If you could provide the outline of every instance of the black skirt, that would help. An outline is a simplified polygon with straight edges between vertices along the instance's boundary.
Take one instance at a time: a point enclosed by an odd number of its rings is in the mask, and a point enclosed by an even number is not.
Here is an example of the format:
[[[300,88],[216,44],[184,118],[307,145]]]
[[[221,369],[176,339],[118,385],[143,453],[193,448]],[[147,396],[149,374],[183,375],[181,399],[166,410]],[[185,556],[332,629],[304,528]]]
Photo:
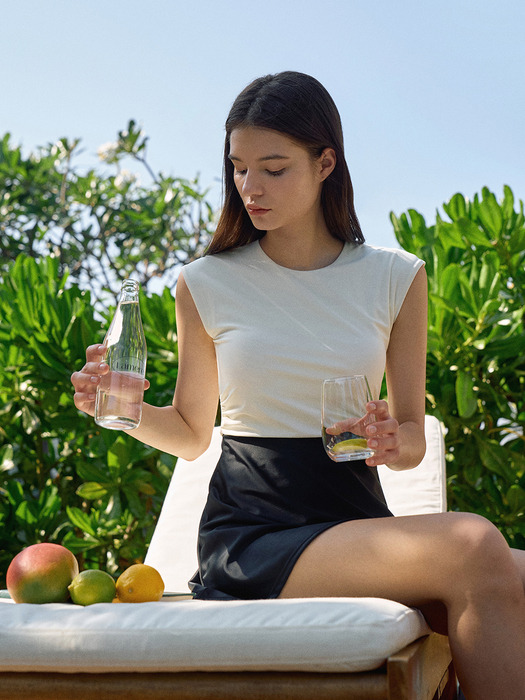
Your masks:
[[[321,532],[342,522],[357,519],[393,516],[386,504],[376,468],[367,466],[364,461],[334,462],[325,454],[321,438],[255,438],[224,436],[221,456],[210,482],[209,494],[199,527],[198,550],[199,569],[189,583],[195,597],[206,599],[239,599],[274,598],[278,596],[301,552]]]

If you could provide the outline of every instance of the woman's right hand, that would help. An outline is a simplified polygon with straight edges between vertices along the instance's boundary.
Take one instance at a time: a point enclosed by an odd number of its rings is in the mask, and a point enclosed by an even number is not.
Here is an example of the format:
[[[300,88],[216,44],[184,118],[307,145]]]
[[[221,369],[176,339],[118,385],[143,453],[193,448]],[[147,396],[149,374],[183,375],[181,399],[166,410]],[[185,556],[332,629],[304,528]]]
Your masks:
[[[75,390],[74,399],[75,407],[91,416],[94,416],[95,408],[95,404],[96,390],[102,376],[106,374],[109,370],[108,366],[104,361],[106,351],[106,347],[100,344],[96,344],[88,347],[86,351],[86,363],[80,371],[74,372],[71,376],[71,381]]]
[[[100,384],[101,378],[109,372],[109,367],[104,360],[107,348],[102,344],[96,344],[88,347],[86,351],[86,363],[80,371],[74,372],[71,376],[71,381],[75,389],[74,399],[75,407],[91,416],[94,416],[95,410],[95,402],[97,386]],[[144,390],[149,389],[150,383],[146,378],[144,381]]]

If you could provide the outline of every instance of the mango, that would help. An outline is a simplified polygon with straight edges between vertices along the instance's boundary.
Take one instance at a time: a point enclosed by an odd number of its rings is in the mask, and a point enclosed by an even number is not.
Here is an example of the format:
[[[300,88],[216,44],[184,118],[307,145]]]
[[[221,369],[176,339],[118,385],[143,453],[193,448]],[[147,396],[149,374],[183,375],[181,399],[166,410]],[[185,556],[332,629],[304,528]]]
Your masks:
[[[16,603],[46,603],[67,602],[69,595],[68,587],[79,572],[78,562],[73,554],[66,548],[61,545],[50,543],[39,543],[27,547],[17,554],[11,562],[7,571],[6,581],[8,590],[11,597]]]

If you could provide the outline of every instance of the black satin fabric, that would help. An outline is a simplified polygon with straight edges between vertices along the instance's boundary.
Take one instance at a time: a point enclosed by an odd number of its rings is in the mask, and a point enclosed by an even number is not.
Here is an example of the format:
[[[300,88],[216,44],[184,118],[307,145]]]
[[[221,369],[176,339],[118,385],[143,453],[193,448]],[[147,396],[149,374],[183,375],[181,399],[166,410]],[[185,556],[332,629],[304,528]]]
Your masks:
[[[386,504],[376,469],[367,466],[364,461],[334,462],[325,454],[321,438],[256,438],[224,436],[221,456],[211,480],[208,499],[200,524],[198,544],[199,569],[189,583],[195,597],[206,599],[240,599],[274,598],[278,596],[298,557],[311,540],[328,528],[347,520],[393,516]]]

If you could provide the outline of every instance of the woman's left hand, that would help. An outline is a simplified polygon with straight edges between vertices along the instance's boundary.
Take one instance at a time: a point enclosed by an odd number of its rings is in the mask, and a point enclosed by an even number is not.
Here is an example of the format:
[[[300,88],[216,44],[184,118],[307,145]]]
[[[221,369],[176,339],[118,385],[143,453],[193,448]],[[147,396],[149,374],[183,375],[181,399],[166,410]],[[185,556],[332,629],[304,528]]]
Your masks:
[[[367,403],[367,412],[375,417],[375,421],[366,427],[367,443],[368,447],[374,450],[374,455],[365,461],[370,466],[376,466],[382,464],[393,464],[400,458],[400,451],[399,424],[397,420],[390,415],[388,403],[384,399]]]
[[[349,419],[337,422],[325,430],[329,435],[338,435],[346,431],[350,431],[358,435],[366,436],[368,447],[374,450],[374,455],[366,460],[367,466],[376,466],[380,464],[393,464],[400,458],[400,445],[399,424],[397,420],[390,415],[388,403],[383,400],[379,400],[366,403],[367,414],[356,422],[356,419]]]

